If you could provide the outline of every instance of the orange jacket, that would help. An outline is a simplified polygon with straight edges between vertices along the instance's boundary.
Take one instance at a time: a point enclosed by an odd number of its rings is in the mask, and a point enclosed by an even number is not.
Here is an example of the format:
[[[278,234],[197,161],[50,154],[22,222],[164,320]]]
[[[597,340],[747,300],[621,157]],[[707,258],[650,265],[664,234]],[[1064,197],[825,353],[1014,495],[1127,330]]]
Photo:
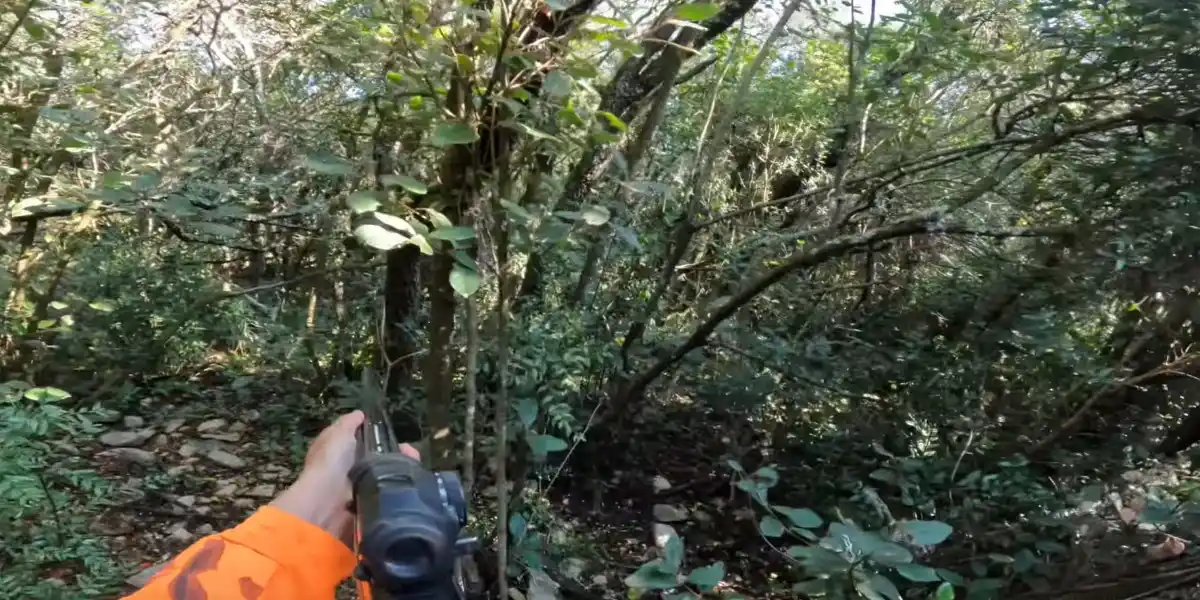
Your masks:
[[[356,563],[354,553],[340,541],[325,531],[275,507],[265,506],[236,527],[201,539],[181,553],[160,571],[140,590],[124,600],[333,600],[337,585],[350,575]]]

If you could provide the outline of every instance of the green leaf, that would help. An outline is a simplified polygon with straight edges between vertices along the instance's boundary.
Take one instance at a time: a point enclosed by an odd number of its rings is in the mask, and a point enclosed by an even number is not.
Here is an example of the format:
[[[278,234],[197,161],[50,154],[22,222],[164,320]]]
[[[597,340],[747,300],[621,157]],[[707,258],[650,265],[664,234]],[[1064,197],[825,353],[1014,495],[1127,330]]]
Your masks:
[[[472,127],[465,123],[459,122],[444,122],[438,124],[435,128],[432,135],[431,142],[434,146],[441,147],[445,147],[456,145],[473,143],[479,139],[479,135]]]
[[[136,192],[145,192],[153,190],[161,183],[162,177],[160,173],[156,171],[152,171],[144,174],[137,177],[132,184],[131,189]]]
[[[561,98],[570,95],[573,87],[573,80],[570,75],[561,70],[555,70],[546,75],[542,87],[543,91],[549,96],[553,98]]]
[[[63,390],[52,387],[36,387],[28,390],[24,393],[24,398],[37,402],[55,402],[69,398],[72,395]]]
[[[953,532],[952,526],[940,521],[905,521],[899,527],[910,536],[913,544],[924,546],[930,546],[938,544],[946,540]]]
[[[933,596],[933,600],[955,600],[955,594],[952,583],[944,582],[937,588]]]
[[[360,190],[350,194],[347,198],[346,203],[354,214],[360,214],[377,210],[381,204],[376,191],[372,190]]]
[[[386,78],[390,81],[395,83],[399,83],[403,81],[403,76],[401,73],[390,71],[386,73]]]
[[[655,559],[641,566],[632,574],[624,579],[626,586],[636,589],[647,590],[671,589],[679,585],[676,572],[666,570],[664,562],[660,559]]]
[[[759,468],[753,475],[753,477],[761,482],[765,487],[769,488],[774,486],[778,483],[779,479],[778,471],[772,467],[768,466]]]
[[[461,241],[473,239],[477,236],[472,228],[465,226],[456,226],[437,229],[430,233],[429,237],[436,239],[448,241]]]
[[[457,263],[452,268],[449,278],[450,283],[454,290],[462,297],[469,297],[475,293],[479,288],[481,284],[480,274]]]
[[[608,222],[611,217],[610,211],[605,207],[597,205],[590,205],[582,210],[582,219],[588,224],[594,226],[601,226]]]
[[[423,235],[414,235],[413,237],[409,238],[408,243],[417,246],[420,251],[423,255],[429,256],[433,255],[434,252],[432,247]]]
[[[910,551],[899,545],[887,542],[883,542],[871,548],[869,552],[871,559],[885,565],[894,566],[901,564],[911,563],[914,557]],[[870,536],[861,536],[860,542],[866,539],[870,539]]]
[[[237,237],[241,232],[238,228],[228,225],[218,223],[204,222],[197,222],[193,224],[201,232],[218,237],[229,238]]]
[[[702,21],[710,18],[716,15],[720,10],[719,5],[711,3],[694,3],[681,6],[676,10],[676,16],[682,19],[693,21]]]
[[[863,579],[855,581],[855,587],[863,596],[872,600],[902,600],[899,591],[891,581],[882,575],[875,574],[868,579]]]
[[[534,399],[529,397],[521,397],[518,401],[516,409],[519,419],[527,428],[532,426],[536,420],[539,410],[538,402]]]
[[[782,536],[785,530],[783,523],[778,519],[772,516],[766,516],[759,522],[759,528],[762,534],[767,537],[774,538]]]
[[[36,20],[30,17],[26,17],[23,26],[25,30],[33,40],[38,41],[44,40],[47,34],[46,27]]]
[[[534,435],[530,437],[530,446],[536,455],[543,456],[551,452],[566,450],[568,446],[567,442],[557,437],[546,435]]]
[[[514,539],[519,540],[523,539],[525,536],[527,531],[528,523],[525,517],[519,513],[514,513],[509,519],[508,525],[510,533]]]
[[[772,508],[786,518],[796,527],[811,529],[820,527],[823,523],[822,518],[813,511],[806,508],[795,508],[783,506],[773,506]]]
[[[702,592],[710,591],[714,588],[721,582],[725,575],[725,565],[723,561],[718,561],[710,565],[694,569],[687,575],[687,582],[697,586]]]
[[[629,27],[629,25],[626,21],[609,17],[592,15],[588,17],[588,21],[610,26],[617,29],[625,29]]]
[[[385,251],[400,247],[408,242],[411,238],[374,223],[366,223],[354,228],[354,236],[361,242],[367,246],[378,250]]]
[[[677,572],[681,566],[684,555],[684,550],[683,543],[678,535],[671,535],[667,540],[664,546],[663,568],[672,572]]]
[[[612,228],[618,239],[635,249],[641,251],[643,248],[639,241],[636,233],[632,230],[624,226],[613,224]]]
[[[418,195],[424,195],[428,193],[428,186],[424,183],[410,176],[401,174],[388,174],[380,177],[380,182],[384,185],[390,187],[400,187],[411,193]]]
[[[945,581],[953,585],[960,586],[965,585],[965,581],[960,575],[953,571],[946,569],[936,569],[937,574]]]
[[[607,111],[600,111],[596,114],[606,119],[609,125],[613,128],[621,132],[627,131],[628,127],[619,117],[612,113]]]
[[[512,121],[506,121],[501,124],[537,139],[545,139],[555,141],[559,141],[558,138],[550,134],[534,128],[526,124]]]
[[[453,227],[453,223],[443,214],[436,210],[430,208],[420,209],[426,213],[436,229]]]
[[[1006,583],[1003,579],[993,578],[976,579],[970,582],[967,587],[969,597],[974,597],[978,596],[987,597],[992,597],[993,592],[998,592],[1006,587]]]
[[[941,579],[935,570],[926,566],[914,564],[899,564],[893,566],[899,575],[910,581],[921,583],[941,581]]]
[[[88,306],[94,310],[96,310],[100,312],[107,313],[114,311],[115,309],[112,304],[106,301],[92,301]]]
[[[805,568],[809,575],[815,576],[843,572],[851,566],[850,562],[841,555],[824,548],[813,546],[792,546],[787,550],[788,555],[800,562]]]
[[[372,216],[384,225],[408,237],[416,236],[416,232],[412,225],[406,220],[400,217],[380,212],[375,212]]]
[[[303,164],[309,169],[318,173],[327,175],[342,176],[352,174],[355,170],[353,164],[328,152],[321,151],[310,154],[304,159]]]
[[[528,221],[535,220],[533,214],[517,204],[508,200],[500,199],[499,203],[505,210],[523,220]]]

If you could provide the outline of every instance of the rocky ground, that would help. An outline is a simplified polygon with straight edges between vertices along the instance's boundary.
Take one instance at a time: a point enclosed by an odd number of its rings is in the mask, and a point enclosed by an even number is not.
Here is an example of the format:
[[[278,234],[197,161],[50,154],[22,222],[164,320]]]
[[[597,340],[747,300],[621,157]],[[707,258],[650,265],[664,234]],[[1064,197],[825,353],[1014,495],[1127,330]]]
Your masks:
[[[111,416],[106,430],[90,449],[100,472],[119,484],[111,505],[94,519],[90,527],[95,533],[109,537],[118,556],[125,561],[141,565],[144,569],[127,580],[131,590],[143,584],[164,562],[202,536],[232,526],[275,496],[293,477],[293,453],[285,445],[261,443],[262,425],[258,411],[248,410],[237,419],[220,418],[192,419],[130,414]]]

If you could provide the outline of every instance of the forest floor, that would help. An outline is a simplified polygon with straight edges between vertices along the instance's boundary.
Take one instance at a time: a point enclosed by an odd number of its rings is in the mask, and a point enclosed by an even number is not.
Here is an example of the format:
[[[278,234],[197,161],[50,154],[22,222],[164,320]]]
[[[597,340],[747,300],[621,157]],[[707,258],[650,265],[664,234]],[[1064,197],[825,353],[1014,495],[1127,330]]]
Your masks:
[[[535,478],[548,501],[540,517],[529,521],[566,551],[553,560],[561,598],[580,600],[626,597],[623,578],[659,553],[658,548],[669,534],[678,534],[685,544],[685,570],[724,560],[728,571],[719,591],[751,598],[793,597],[788,559],[757,532],[757,515],[747,496],[732,485],[730,459],[751,470],[770,461],[748,440],[738,438],[726,415],[707,414],[693,409],[654,415],[638,424],[639,431],[590,448],[602,461],[578,455],[560,475]],[[143,584],[162,564],[201,536],[234,526],[292,482],[309,441],[325,422],[312,414],[297,421],[288,398],[248,404],[245,398],[262,393],[216,386],[197,392],[193,381],[179,396],[150,398],[106,420],[104,433],[74,449],[82,455],[94,457],[95,468],[119,486],[110,506],[92,519],[91,531],[109,538],[117,559],[138,569],[126,582],[128,592]],[[1200,568],[1190,562],[1167,566],[1161,583],[1129,582],[1129,573],[1086,589],[1080,597],[1130,598],[1122,589],[1139,598],[1200,598]],[[772,491],[772,498],[804,507],[806,475],[781,469],[781,488]],[[596,471],[575,464],[600,464]],[[476,503],[491,500],[484,491]],[[1161,586],[1156,595],[1140,595]],[[528,589],[524,580],[516,588]]]

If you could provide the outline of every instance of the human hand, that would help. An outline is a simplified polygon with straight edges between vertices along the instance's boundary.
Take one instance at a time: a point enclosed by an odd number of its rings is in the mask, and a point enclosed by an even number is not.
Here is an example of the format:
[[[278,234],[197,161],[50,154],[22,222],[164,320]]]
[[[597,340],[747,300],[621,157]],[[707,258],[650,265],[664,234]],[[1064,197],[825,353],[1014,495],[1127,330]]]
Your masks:
[[[357,429],[366,421],[363,412],[357,410],[341,416],[319,434],[310,447],[305,459],[304,467],[297,481],[273,501],[272,505],[319,527],[351,546],[353,537],[353,516],[350,511],[353,492],[349,475],[357,456]],[[402,444],[399,451],[419,461],[420,456],[417,450],[408,444]]]

